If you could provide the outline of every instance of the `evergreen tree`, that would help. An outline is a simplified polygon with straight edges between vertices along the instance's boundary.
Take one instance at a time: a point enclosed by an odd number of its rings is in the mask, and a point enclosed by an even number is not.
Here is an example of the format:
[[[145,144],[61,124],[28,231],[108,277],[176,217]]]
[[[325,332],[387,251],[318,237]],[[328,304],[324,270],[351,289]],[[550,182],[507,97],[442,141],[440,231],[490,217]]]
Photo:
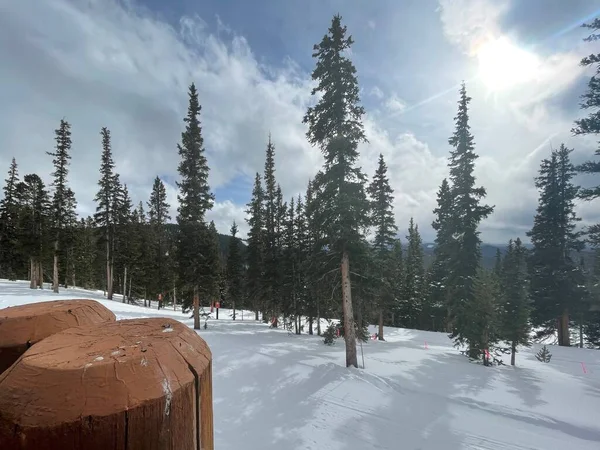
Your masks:
[[[442,307],[446,309],[444,321],[448,332],[452,331],[451,297],[449,295],[449,290],[450,276],[452,272],[452,256],[456,254],[457,248],[457,243],[454,237],[455,233],[454,226],[456,225],[452,218],[454,201],[450,186],[447,179],[443,179],[437,195],[437,208],[433,211],[436,217],[432,225],[433,229],[436,231],[436,235],[434,251],[435,259],[430,270],[430,283],[428,291],[429,295],[428,303],[439,312]],[[441,323],[438,316],[438,327],[441,328]]]
[[[113,296],[113,282],[114,276],[113,272],[114,252],[114,230],[116,222],[115,199],[118,194],[119,186],[118,176],[114,172],[115,165],[112,157],[112,153],[110,131],[104,126],[101,131],[102,141],[102,153],[100,171],[99,190],[94,200],[97,202],[96,213],[94,216],[96,226],[102,234],[102,238],[98,241],[104,245],[104,253],[106,268],[106,285],[107,299],[112,300]]]
[[[117,274],[118,284],[118,290],[123,296],[122,301],[125,303],[127,299],[127,278],[131,276],[132,267],[137,263],[138,257],[134,243],[136,236],[136,231],[133,221],[133,204],[126,184],[119,184],[114,200],[114,209],[115,213],[113,265]]]
[[[18,169],[15,158],[13,157],[3,191],[4,195],[0,203],[0,272],[2,276],[12,280],[17,279],[17,274],[22,258],[18,251],[18,236],[19,230],[18,225],[19,215],[19,211],[17,187],[19,183]]]
[[[87,289],[95,288],[95,267],[94,262],[97,256],[96,239],[96,231],[94,227],[94,221],[92,217],[88,217],[85,219],[82,218],[79,222],[75,232],[74,255],[74,263],[77,268],[77,285]]]
[[[422,239],[418,230],[418,225],[414,224],[413,218],[411,218],[409,224],[408,235],[406,236],[408,243],[407,255],[405,261],[405,268],[404,291],[402,297],[401,315],[403,325],[408,328],[421,328],[421,315],[423,308],[425,279],[424,277],[425,273],[423,259]]]
[[[378,340],[384,340],[384,313],[389,312],[393,305],[393,289],[392,282],[394,274],[394,261],[392,251],[397,231],[393,213],[393,190],[390,185],[387,175],[387,168],[383,155],[380,154],[377,169],[368,190],[372,203],[371,209],[372,213],[372,222],[375,227],[374,245],[376,270],[378,272],[379,286],[377,294],[377,305],[379,312],[379,321]]]
[[[264,178],[264,274],[263,284],[265,297],[265,311],[269,317],[275,318],[273,325],[277,327],[277,319],[280,307],[279,302],[279,264],[278,255],[280,251],[279,234],[279,216],[277,183],[275,177],[275,147],[271,140],[270,134],[266,152]]]
[[[599,75],[600,65],[600,53],[593,53],[582,59],[580,65],[584,67],[595,66],[596,70],[588,82],[587,92],[582,95],[581,109],[591,111],[587,117],[575,121],[575,126],[571,131],[576,135],[596,135],[600,133],[600,79]],[[591,339],[590,344],[600,346],[600,292],[595,288],[600,280],[596,279],[598,271],[594,268],[592,277],[597,281],[591,284],[594,288],[589,290],[589,304],[592,309],[583,313],[586,320],[586,336]],[[600,224],[593,224],[586,229],[587,239],[596,253],[600,248]],[[600,174],[600,160],[589,160],[580,165],[576,169],[580,174]],[[600,197],[600,184],[579,191],[579,198],[590,201]],[[582,25],[593,32],[585,40],[589,42],[594,42],[600,39],[600,34],[595,33],[600,29],[600,19],[596,18],[590,23]],[[593,153],[596,157],[600,156],[600,147]]]
[[[485,365],[489,365],[490,361],[485,352],[498,340],[498,323],[497,312],[500,295],[500,289],[497,278],[493,272],[480,268],[474,281],[473,286],[473,295],[469,300],[463,313],[465,321],[468,321],[469,326],[464,328],[462,336],[465,342],[468,342],[469,346],[468,352],[471,359],[478,359],[480,355]]]
[[[264,253],[265,249],[264,238],[264,193],[260,175],[257,173],[256,175],[251,199],[247,206],[246,214],[249,216],[245,219],[250,227],[247,242],[247,263],[248,265],[246,283],[246,291],[248,298],[248,304],[252,306],[255,312],[255,320],[259,320],[259,310],[263,308],[265,295],[264,292]]]
[[[226,270],[227,284],[227,299],[233,310],[233,320],[236,320],[236,301],[238,302],[238,306],[242,306],[243,294],[243,263],[240,246],[240,242],[237,236],[238,230],[235,220],[231,226],[230,233],[231,237],[229,241],[229,247]]]
[[[214,221],[211,221],[208,226],[204,230],[206,234],[204,239],[205,247],[204,267],[205,265],[202,287],[202,291],[207,298],[213,303],[221,299],[220,291],[221,279],[223,273],[219,245],[219,236]]]
[[[153,294],[163,293],[167,291],[172,287],[170,283],[171,279],[169,275],[170,259],[168,253],[166,233],[166,224],[171,218],[169,214],[169,210],[170,206],[167,201],[166,189],[164,184],[161,179],[157,176],[154,181],[150,198],[147,204],[150,230],[151,236],[151,256],[147,273],[149,280],[149,288]]]
[[[187,115],[184,119],[185,127],[178,150],[181,159],[178,168],[181,179],[177,184],[179,188],[178,200],[179,204],[177,219],[179,226],[178,253],[179,280],[183,297],[183,306],[189,308],[193,303],[194,329],[200,329],[199,314],[200,290],[209,297],[212,289],[211,283],[215,277],[215,272],[221,268],[215,267],[210,267],[206,264],[211,245],[206,229],[205,218],[206,212],[212,208],[214,197],[210,190],[208,183],[209,168],[206,159],[199,116],[201,110],[195,85],[192,83],[189,88],[189,105]]]
[[[533,249],[530,260],[531,292],[534,309],[532,315],[533,326],[544,328],[539,335],[549,335],[558,330],[559,345],[570,346],[570,315],[581,300],[582,292],[580,286],[584,285],[583,276],[572,256],[572,251],[579,251],[584,247],[579,233],[574,230],[579,219],[574,212],[574,201],[578,193],[578,188],[571,182],[576,173],[569,156],[572,150],[561,145],[560,149],[553,151],[550,157],[542,161],[536,185],[540,193],[537,210],[532,230],[528,234],[533,245]]]
[[[449,297],[450,321],[452,329],[451,335],[457,345],[466,343],[469,347],[469,357],[478,358],[480,349],[477,342],[470,343],[468,336],[477,335],[478,331],[472,332],[467,329],[473,324],[468,318],[467,305],[472,304],[475,298],[474,281],[477,277],[481,256],[479,233],[478,229],[479,223],[493,212],[493,207],[480,203],[486,196],[485,188],[475,186],[474,165],[478,157],[474,151],[474,140],[470,131],[468,109],[471,98],[467,96],[464,82],[460,91],[458,113],[455,118],[456,130],[449,139],[449,143],[452,147],[449,164],[451,185],[452,203],[451,225],[447,228],[454,233],[452,237],[456,242],[452,247],[449,265],[448,293]]]
[[[49,231],[49,198],[43,182],[39,176],[35,174],[24,175],[24,181],[19,183],[17,187],[20,218],[18,240],[21,253],[29,258],[30,266],[30,289],[43,288],[43,262],[48,253]]]
[[[365,176],[356,165],[358,157],[358,144],[366,140],[361,120],[365,110],[359,104],[359,90],[355,67],[346,54],[353,43],[352,37],[346,37],[347,29],[341,23],[341,16],[335,15],[329,29],[320,43],[314,46],[313,57],[318,59],[311,78],[318,83],[311,95],[321,94],[316,106],[309,107],[303,120],[309,127],[307,134],[309,142],[320,147],[326,159],[322,172],[315,179],[320,191],[318,200],[321,204],[319,222],[324,225],[329,250],[340,256],[341,270],[342,299],[346,348],[346,365],[358,367],[354,328],[354,317],[351,291],[350,270],[350,255],[354,248],[362,242],[364,228],[368,225],[369,204],[365,194]]]
[[[67,183],[68,170],[69,162],[71,158],[70,152],[72,143],[71,138],[70,124],[62,118],[59,127],[55,132],[56,147],[54,152],[47,152],[48,155],[53,157],[54,172],[52,172],[53,181],[52,186],[54,190],[52,201],[52,221],[55,232],[53,270],[53,292],[59,293],[59,256],[61,245],[61,238],[63,238],[63,230],[66,226],[74,223],[76,217],[74,196]]]
[[[501,266],[499,270],[500,286],[502,292],[500,310],[501,314],[500,337],[511,344],[511,365],[515,365],[515,356],[518,345],[529,345],[529,339],[530,329],[529,318],[531,310],[527,265],[527,251],[519,238],[509,241],[507,252],[500,262]]]
[[[405,285],[405,270],[402,245],[400,239],[395,239],[392,248],[392,271],[391,284],[393,296],[392,313],[391,325],[397,327],[402,325],[402,314],[403,300]]]

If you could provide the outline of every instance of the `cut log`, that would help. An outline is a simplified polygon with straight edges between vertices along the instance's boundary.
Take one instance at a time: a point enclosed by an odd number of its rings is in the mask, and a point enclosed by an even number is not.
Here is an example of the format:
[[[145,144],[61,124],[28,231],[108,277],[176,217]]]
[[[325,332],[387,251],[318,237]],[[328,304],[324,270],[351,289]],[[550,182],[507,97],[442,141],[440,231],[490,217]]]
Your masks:
[[[29,347],[47,337],[63,330],[82,325],[90,325],[107,322],[113,322],[117,319],[112,312],[97,301],[91,300],[57,300],[59,301],[41,302],[0,309],[0,374],[9,368]]]
[[[30,349],[10,368],[0,376],[0,448],[25,449],[97,450],[104,449],[143,450],[213,450],[212,379],[212,355],[204,340],[186,326],[172,319],[155,318],[126,320],[99,325],[73,328],[48,337]]]

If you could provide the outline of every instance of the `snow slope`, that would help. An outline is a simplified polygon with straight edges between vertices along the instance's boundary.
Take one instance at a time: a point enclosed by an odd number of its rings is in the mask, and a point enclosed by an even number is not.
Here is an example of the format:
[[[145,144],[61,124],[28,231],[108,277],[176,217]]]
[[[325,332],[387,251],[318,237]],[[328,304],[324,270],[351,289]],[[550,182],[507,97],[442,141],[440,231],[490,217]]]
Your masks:
[[[461,449],[502,450],[600,449],[600,352],[586,349],[551,347],[552,361],[547,365],[534,358],[539,346],[524,350],[517,355],[517,367],[486,368],[469,362],[454,349],[445,334],[386,328],[388,342],[370,341],[363,345],[366,370],[345,369],[343,342],[328,348],[317,336],[298,336],[249,320],[230,320],[228,310],[220,310],[220,320],[209,319],[208,329],[199,332],[212,348],[214,360],[214,392],[215,446],[218,450],[249,449],[355,449],[450,450]],[[155,316],[173,317],[189,325],[191,320],[180,312],[146,308],[104,300],[101,292],[65,290],[59,294],[29,290],[27,283],[0,281],[0,308],[18,304],[67,298],[94,298],[113,310],[119,319]]]

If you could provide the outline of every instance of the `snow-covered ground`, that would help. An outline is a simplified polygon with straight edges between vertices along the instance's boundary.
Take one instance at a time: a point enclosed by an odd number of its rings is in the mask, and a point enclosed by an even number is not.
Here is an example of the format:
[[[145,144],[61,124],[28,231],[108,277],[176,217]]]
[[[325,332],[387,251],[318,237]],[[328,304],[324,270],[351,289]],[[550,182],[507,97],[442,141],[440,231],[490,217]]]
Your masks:
[[[249,320],[253,315],[247,314],[244,321],[230,319],[230,311],[221,309],[219,321],[210,318],[207,329],[199,332],[213,351],[215,448],[222,450],[245,449],[366,450],[370,449],[435,450],[475,449],[488,450],[549,450],[563,448],[582,450],[600,450],[600,351],[551,346],[552,358],[549,364],[539,362],[534,356],[540,346],[522,350],[517,356],[517,367],[504,366],[488,368],[470,362],[456,351],[445,334],[392,328],[386,329],[388,342],[370,341],[363,345],[365,369],[345,369],[343,341],[329,348],[316,336],[298,336]],[[30,290],[27,283],[0,281],[0,308],[19,304],[67,298],[90,298],[98,300],[113,311],[119,319],[164,316],[173,317],[191,326],[190,316],[168,309],[158,310],[104,300],[102,292],[65,289],[59,294]]]

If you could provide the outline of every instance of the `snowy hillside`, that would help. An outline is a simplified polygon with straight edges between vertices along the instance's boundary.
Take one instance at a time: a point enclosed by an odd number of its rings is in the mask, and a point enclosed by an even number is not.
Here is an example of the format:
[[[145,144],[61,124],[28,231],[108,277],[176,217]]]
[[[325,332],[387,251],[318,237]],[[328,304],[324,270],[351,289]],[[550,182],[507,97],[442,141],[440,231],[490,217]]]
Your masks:
[[[342,341],[328,348],[318,336],[295,336],[250,320],[230,320],[229,311],[221,310],[219,320],[209,320],[207,329],[199,332],[211,347],[214,358],[214,394],[215,448],[222,450],[252,449],[361,450],[375,449],[430,450],[480,449],[491,450],[548,450],[562,448],[577,450],[599,450],[600,443],[600,352],[586,349],[551,347],[552,359],[548,365],[535,360],[536,346],[517,355],[517,367],[486,368],[469,362],[454,349],[445,334],[399,329],[386,329],[388,342],[370,341],[363,345],[366,370],[345,369]],[[99,300],[121,319],[152,316],[169,316],[191,325],[189,316],[176,311],[151,309],[104,300],[101,293],[78,290],[65,290],[59,294],[29,290],[28,284],[0,281],[0,308],[30,302],[70,298],[91,298]]]

